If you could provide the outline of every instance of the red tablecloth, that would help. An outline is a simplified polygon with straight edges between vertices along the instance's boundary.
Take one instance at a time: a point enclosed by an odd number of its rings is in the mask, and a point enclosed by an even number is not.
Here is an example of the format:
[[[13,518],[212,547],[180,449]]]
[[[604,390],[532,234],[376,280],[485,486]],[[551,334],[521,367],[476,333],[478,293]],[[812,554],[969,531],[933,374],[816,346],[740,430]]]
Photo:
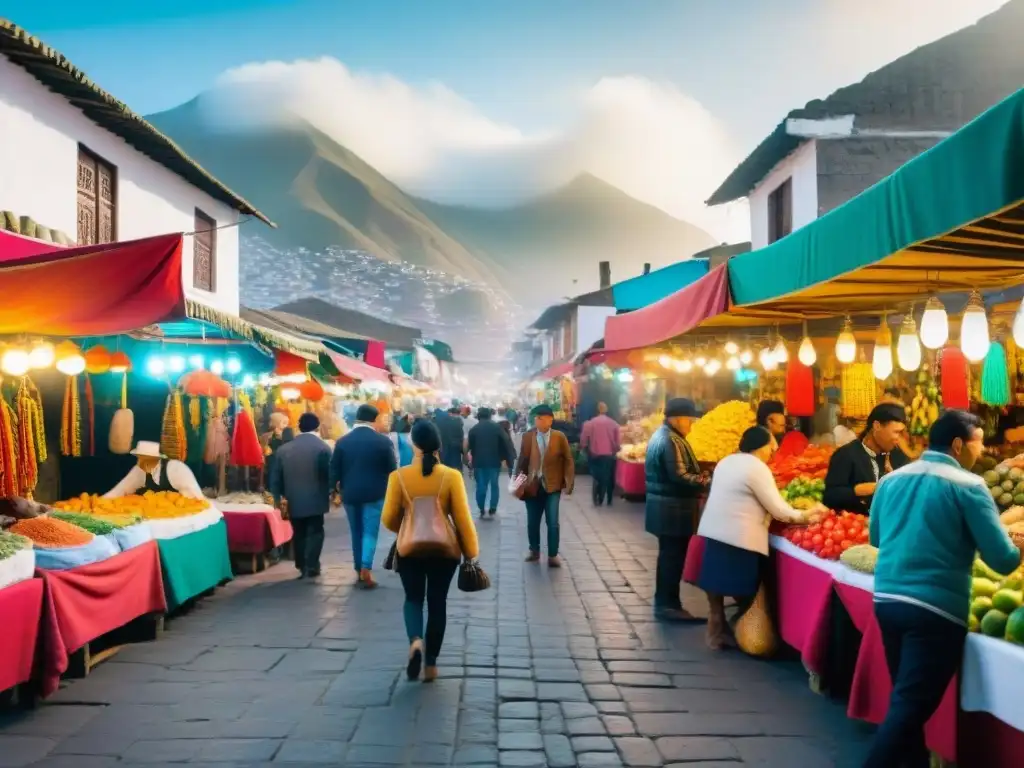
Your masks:
[[[825,670],[830,618],[830,604],[833,581],[832,575],[783,552],[775,551],[776,573],[776,608],[780,635],[786,643],[800,652],[806,670],[821,675]]]
[[[1018,768],[1021,764],[1021,756],[1024,752],[1024,734],[987,712],[961,712],[959,724],[960,744],[960,766],[985,766],[985,768]]]
[[[57,689],[60,676],[68,669],[68,657],[89,642],[144,615],[166,611],[158,547],[154,540],[103,561],[63,571],[36,570],[45,585],[45,596],[42,620],[42,676],[40,693],[45,697]]]
[[[279,511],[251,512],[240,512],[222,509],[227,529],[229,551],[233,553],[252,554],[264,553],[291,540],[293,535],[293,530],[290,522],[283,520]]]
[[[0,590],[0,692],[31,680],[43,602],[43,580],[34,578],[16,583]]]
[[[863,634],[854,672],[847,714],[852,718],[878,724],[883,721],[888,709],[892,686],[879,627],[874,614],[872,592],[849,585],[836,582],[835,589],[858,631]],[[948,761],[955,762],[957,745],[958,681],[954,678],[947,689],[939,708],[926,725],[925,731],[928,747]]]
[[[627,496],[643,496],[646,492],[645,465],[641,462],[629,462],[620,460],[616,462],[615,480],[616,486]]]

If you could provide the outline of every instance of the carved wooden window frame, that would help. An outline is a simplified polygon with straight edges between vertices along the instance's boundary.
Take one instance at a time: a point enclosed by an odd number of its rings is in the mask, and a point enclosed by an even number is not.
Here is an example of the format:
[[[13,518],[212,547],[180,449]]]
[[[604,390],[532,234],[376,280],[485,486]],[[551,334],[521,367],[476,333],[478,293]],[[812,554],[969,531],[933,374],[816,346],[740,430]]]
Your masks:
[[[193,250],[193,286],[197,289],[213,293],[217,287],[217,225],[215,220],[196,207],[194,221]]]
[[[76,238],[79,245],[90,245],[118,241],[118,190],[117,167],[79,143],[76,173]]]

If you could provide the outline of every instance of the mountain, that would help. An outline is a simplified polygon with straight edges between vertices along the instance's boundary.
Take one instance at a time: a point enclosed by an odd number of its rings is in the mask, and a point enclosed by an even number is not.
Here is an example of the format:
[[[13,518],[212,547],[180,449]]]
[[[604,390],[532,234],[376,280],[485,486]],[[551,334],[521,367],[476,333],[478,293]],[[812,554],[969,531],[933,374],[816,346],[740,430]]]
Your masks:
[[[598,263],[605,260],[611,263],[613,281],[639,275],[645,262],[658,267],[679,261],[699,251],[716,244],[710,235],[696,226],[672,217],[660,209],[636,200],[617,188],[585,172],[563,187],[514,207],[493,210],[443,205],[420,199],[415,202],[433,221],[488,262],[515,269],[519,275],[544,274],[567,294],[574,295],[598,288]]]
[[[303,248],[317,253],[329,247],[365,252],[384,262],[402,262],[503,292],[511,286],[513,298],[542,301],[597,288],[598,261],[612,261],[613,276],[623,277],[639,274],[645,261],[661,266],[684,258],[714,242],[704,231],[637,200],[590,175],[582,175],[564,188],[511,208],[490,210],[442,205],[409,196],[363,160],[308,123],[298,121],[288,128],[277,127],[260,130],[225,130],[210,125],[198,100],[217,97],[207,93],[174,109],[146,118],[177,142],[202,165],[255,204],[280,226],[278,230],[259,234],[276,248]],[[517,292],[517,277],[525,272],[545,271],[546,296],[537,295],[535,282]],[[488,305],[479,294],[451,304]]]

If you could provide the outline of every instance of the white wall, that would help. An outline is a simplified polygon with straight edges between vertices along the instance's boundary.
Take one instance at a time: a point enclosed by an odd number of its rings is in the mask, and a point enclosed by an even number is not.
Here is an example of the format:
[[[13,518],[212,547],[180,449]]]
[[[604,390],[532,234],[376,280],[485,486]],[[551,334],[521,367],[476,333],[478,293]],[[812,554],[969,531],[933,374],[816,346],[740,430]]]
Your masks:
[[[792,223],[794,232],[817,218],[818,204],[818,189],[817,148],[815,140],[809,140],[779,163],[749,195],[749,205],[751,221],[751,248],[755,250],[768,245],[768,199],[770,194],[788,178],[792,178]]]
[[[171,171],[132,148],[119,137],[99,127],[62,97],[45,88],[25,71],[0,54],[0,210],[8,210],[76,238],[77,228],[77,203],[76,180],[79,142],[117,169],[117,198],[116,239],[129,240],[160,234],[193,231],[196,206],[221,225],[238,222],[238,212],[197,189]],[[183,282],[187,295],[223,311],[237,314],[239,306],[239,247],[237,227],[229,227],[216,232],[217,270],[214,294],[192,288],[192,237],[185,238],[183,250]]]
[[[616,313],[615,307],[577,306],[574,358],[583,353],[604,336],[605,320]]]

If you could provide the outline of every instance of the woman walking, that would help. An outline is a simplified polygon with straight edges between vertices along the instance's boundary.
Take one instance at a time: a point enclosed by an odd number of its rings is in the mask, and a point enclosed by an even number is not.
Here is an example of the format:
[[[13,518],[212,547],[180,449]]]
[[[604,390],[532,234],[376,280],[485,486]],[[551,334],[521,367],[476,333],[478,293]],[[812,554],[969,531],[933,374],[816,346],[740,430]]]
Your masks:
[[[740,452],[726,457],[717,465],[697,533],[689,548],[685,579],[706,591],[710,608],[706,641],[709,648],[716,651],[734,644],[724,612],[724,596],[733,597],[741,606],[740,615],[758,592],[768,559],[768,525],[772,519],[788,522],[800,522],[805,514],[791,508],[783,499],[767,464],[777,449],[775,437],[766,427],[756,426],[747,430],[741,438]],[[824,505],[817,505],[810,513],[826,511]]]
[[[386,528],[399,534],[397,569],[405,591],[404,618],[410,645],[407,672],[409,679],[417,679],[424,664],[423,682],[430,682],[437,678],[437,659],[441,649],[446,626],[446,605],[449,588],[461,558],[474,561],[479,553],[478,540],[461,471],[440,464],[441,437],[437,427],[428,420],[419,420],[412,427],[411,436],[415,457],[411,465],[396,470],[390,475],[381,520]],[[428,611],[424,632],[424,602]]]

